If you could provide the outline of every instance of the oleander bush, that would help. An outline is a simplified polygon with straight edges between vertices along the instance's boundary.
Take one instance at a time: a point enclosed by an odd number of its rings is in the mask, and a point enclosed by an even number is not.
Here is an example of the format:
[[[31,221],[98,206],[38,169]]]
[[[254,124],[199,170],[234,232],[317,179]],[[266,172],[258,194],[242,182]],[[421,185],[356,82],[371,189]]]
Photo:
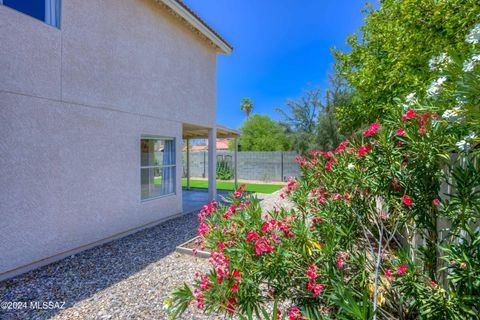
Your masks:
[[[412,95],[398,103],[397,109],[381,122],[372,123],[363,133],[341,142],[334,152],[313,151],[297,159],[302,175],[297,179],[291,178],[281,195],[294,203],[293,209],[280,208],[263,213],[259,199],[245,193],[243,186],[230,196],[226,206],[212,201],[198,215],[200,240],[197,247],[211,252],[209,273],[196,275],[195,283],[178,288],[165,303],[172,318],[178,317],[192,303],[203,313],[222,313],[246,319],[479,319],[480,309],[480,167],[478,142],[479,94],[479,59],[475,60],[477,40],[467,58],[442,59],[446,67],[437,69],[439,80],[432,82],[426,100],[419,101]],[[480,39],[480,24],[471,32]],[[465,65],[465,61],[473,61],[473,66]]]

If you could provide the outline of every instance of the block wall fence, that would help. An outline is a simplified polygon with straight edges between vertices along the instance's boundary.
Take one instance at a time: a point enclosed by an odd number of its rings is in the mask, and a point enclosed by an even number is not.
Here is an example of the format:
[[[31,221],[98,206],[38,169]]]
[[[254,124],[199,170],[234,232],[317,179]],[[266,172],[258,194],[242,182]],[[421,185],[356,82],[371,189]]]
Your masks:
[[[242,151],[238,153],[238,179],[242,180],[275,181],[285,181],[289,176],[299,176],[299,167],[295,160],[297,153],[292,151],[254,152]],[[208,151],[192,151],[190,154],[190,175],[192,178],[199,177],[206,178],[208,175]],[[223,159],[229,162],[233,169],[234,161],[234,151],[217,151],[217,161]],[[186,152],[183,152],[182,158],[183,166],[183,176],[186,177]]]

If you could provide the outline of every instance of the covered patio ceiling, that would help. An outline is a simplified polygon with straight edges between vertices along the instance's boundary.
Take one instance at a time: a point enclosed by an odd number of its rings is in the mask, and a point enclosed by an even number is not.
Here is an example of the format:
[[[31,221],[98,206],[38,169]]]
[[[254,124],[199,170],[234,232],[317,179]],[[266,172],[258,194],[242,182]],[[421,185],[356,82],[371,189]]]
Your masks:
[[[208,138],[209,134],[209,128],[190,124],[183,123],[183,139],[204,139]],[[216,125],[217,138],[237,138],[240,136],[240,132],[234,129],[228,128],[224,126]]]

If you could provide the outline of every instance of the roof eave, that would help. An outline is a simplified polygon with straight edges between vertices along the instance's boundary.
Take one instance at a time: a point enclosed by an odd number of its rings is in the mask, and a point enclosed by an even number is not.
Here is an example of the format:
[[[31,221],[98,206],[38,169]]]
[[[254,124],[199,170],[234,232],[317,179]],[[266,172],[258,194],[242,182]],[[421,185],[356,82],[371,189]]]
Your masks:
[[[216,34],[202,21],[185,8],[185,6],[180,3],[176,0],[159,0],[162,2],[182,18],[186,20],[190,24],[202,34],[210,40],[214,45],[218,47],[221,53],[228,54],[232,53],[233,47],[220,37]]]

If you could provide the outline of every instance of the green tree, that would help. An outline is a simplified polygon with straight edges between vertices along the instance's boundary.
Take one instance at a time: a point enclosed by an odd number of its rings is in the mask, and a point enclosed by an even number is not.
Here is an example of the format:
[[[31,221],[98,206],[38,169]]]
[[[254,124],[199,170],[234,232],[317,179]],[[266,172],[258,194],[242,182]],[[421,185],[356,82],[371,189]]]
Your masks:
[[[311,89],[306,91],[297,101],[293,100],[289,100],[286,104],[286,110],[279,108],[275,109],[284,116],[284,120],[281,124],[292,140],[292,148],[300,153],[304,154],[310,150],[319,148],[326,151],[335,149],[344,138],[338,131],[339,122],[336,116],[336,108],[350,104],[351,92],[345,85],[344,80],[330,76],[329,87],[322,98],[320,89]]]
[[[303,154],[313,149],[318,145],[316,139],[316,134],[318,126],[318,115],[322,108],[321,95],[320,89],[311,89],[305,91],[303,95],[297,100],[288,100],[285,105],[285,110],[281,108],[276,108],[276,111],[280,113],[284,118],[283,125],[291,137],[293,144],[293,149]]]
[[[245,112],[248,118],[253,108],[253,103],[251,99],[249,98],[244,98],[241,103],[241,111]]]
[[[345,85],[344,80],[330,76],[330,85],[325,94],[324,103],[321,111],[319,114],[317,134],[317,139],[320,149],[327,151],[333,151],[345,137],[339,131],[339,122],[336,116],[336,112],[337,108],[347,106],[351,103],[351,92]]]
[[[336,61],[335,68],[338,76],[344,78],[355,92],[352,104],[338,108],[337,113],[344,132],[382,118],[397,106],[394,99],[404,97],[415,92],[420,99],[426,95],[426,90],[433,77],[431,71],[431,58],[446,53],[463,54],[469,50],[465,37],[469,30],[478,22],[480,15],[480,2],[476,0],[380,0],[380,8],[376,9],[367,3],[365,23],[358,32],[349,37],[347,42],[351,48],[347,51],[333,50]]]
[[[283,151],[290,150],[291,142],[281,125],[273,120],[267,115],[261,115],[255,114],[245,120],[240,128],[241,136],[238,141],[242,151]],[[234,148],[231,144],[230,148]]]

